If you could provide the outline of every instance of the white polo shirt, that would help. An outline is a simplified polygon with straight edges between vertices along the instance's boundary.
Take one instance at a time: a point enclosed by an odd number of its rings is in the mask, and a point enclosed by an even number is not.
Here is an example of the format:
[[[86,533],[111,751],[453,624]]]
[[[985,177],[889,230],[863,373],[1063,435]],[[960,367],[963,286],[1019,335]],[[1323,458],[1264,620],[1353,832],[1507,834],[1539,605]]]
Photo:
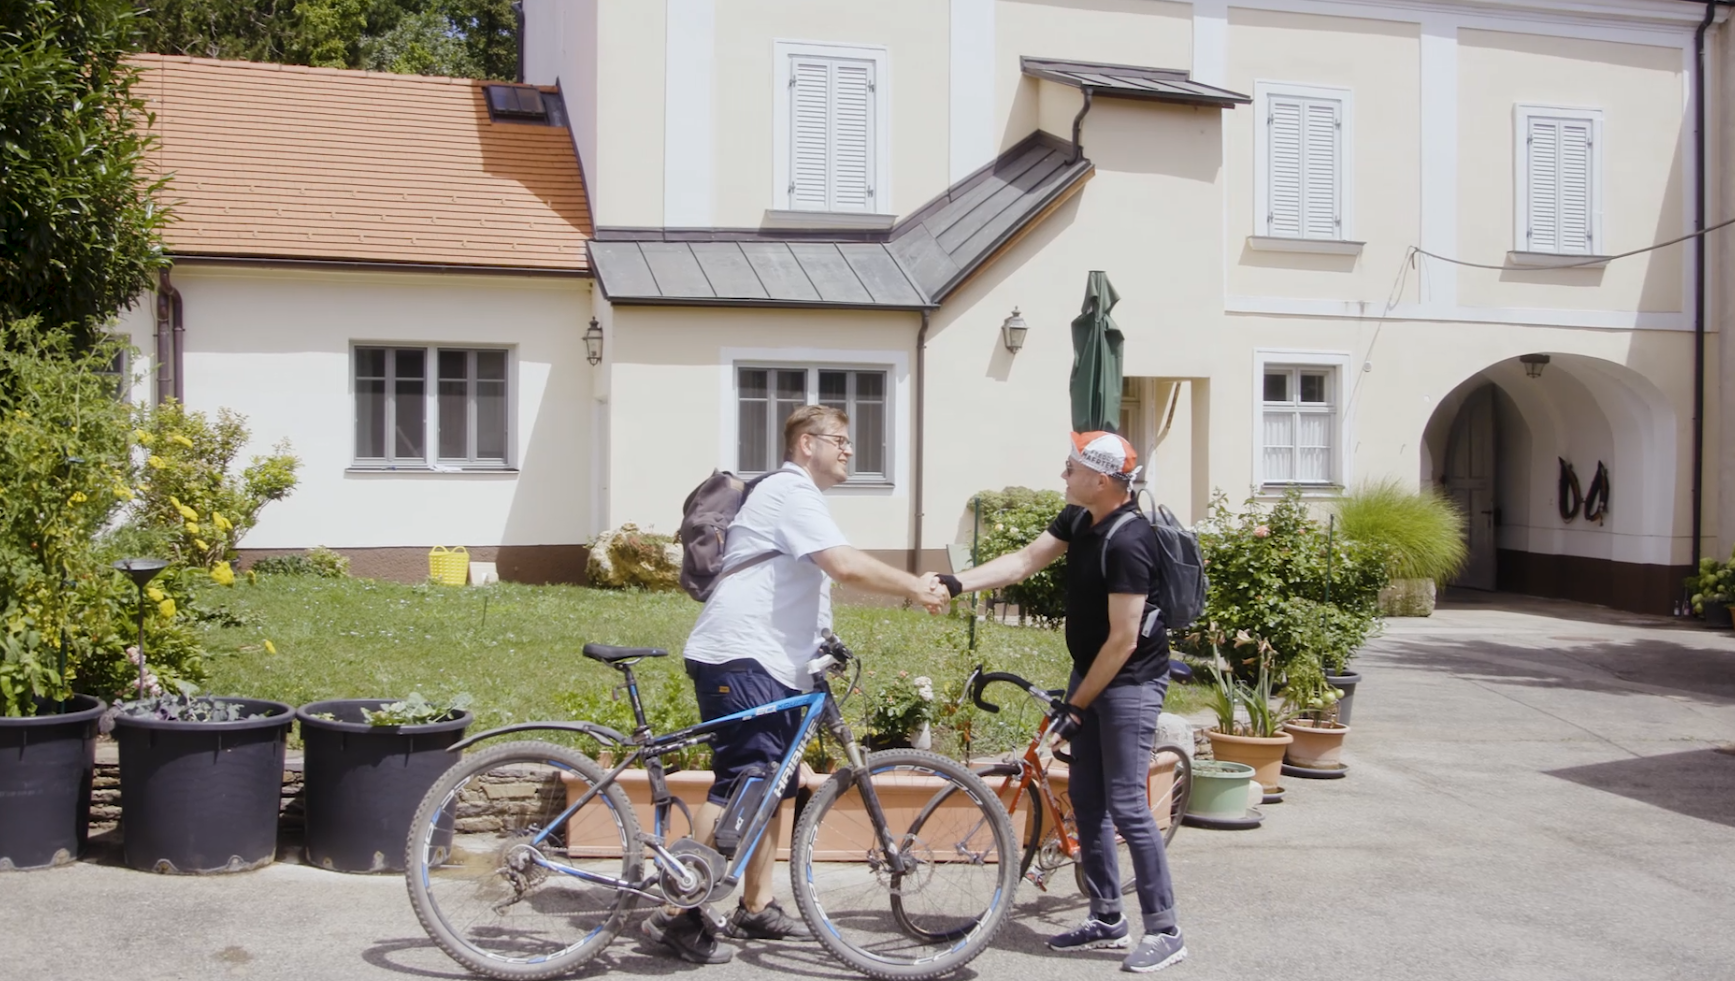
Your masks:
[[[758,661],[772,677],[788,687],[805,692],[812,686],[806,668],[831,622],[830,579],[811,558],[814,553],[847,544],[820,491],[804,469],[786,462],[780,470],[756,485],[727,531],[724,568],[775,550],[779,555],[721,580],[702,611],[684,649],[685,659],[715,665],[744,657]]]

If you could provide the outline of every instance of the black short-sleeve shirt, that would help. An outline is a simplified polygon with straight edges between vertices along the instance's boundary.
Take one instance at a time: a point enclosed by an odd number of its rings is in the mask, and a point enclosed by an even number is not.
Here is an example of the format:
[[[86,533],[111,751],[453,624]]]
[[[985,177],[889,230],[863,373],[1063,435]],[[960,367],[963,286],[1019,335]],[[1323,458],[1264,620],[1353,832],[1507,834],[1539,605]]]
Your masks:
[[[1166,626],[1162,623],[1156,595],[1160,570],[1154,530],[1131,500],[1093,525],[1087,509],[1072,504],[1064,508],[1047,530],[1068,545],[1065,639],[1075,667],[1081,676],[1087,674],[1110,634],[1108,603],[1109,594],[1139,594],[1148,597],[1140,617],[1140,628],[1135,651],[1109,685],[1139,684],[1166,675],[1169,659]],[[1120,526],[1108,541],[1105,563],[1103,537],[1119,522]]]

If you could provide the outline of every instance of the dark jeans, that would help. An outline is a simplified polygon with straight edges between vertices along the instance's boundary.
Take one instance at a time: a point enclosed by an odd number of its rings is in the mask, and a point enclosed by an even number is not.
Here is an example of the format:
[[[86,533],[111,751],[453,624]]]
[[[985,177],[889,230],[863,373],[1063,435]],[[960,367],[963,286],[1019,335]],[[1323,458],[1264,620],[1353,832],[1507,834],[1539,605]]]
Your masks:
[[[1174,894],[1161,833],[1149,808],[1147,785],[1151,749],[1168,682],[1167,676],[1146,683],[1108,687],[1092,702],[1071,742],[1070,796],[1075,815],[1091,912],[1098,915],[1122,911],[1120,874],[1115,839],[1117,828],[1130,850],[1145,932],[1150,933],[1175,928]],[[1081,678],[1074,672],[1068,691],[1076,690]]]

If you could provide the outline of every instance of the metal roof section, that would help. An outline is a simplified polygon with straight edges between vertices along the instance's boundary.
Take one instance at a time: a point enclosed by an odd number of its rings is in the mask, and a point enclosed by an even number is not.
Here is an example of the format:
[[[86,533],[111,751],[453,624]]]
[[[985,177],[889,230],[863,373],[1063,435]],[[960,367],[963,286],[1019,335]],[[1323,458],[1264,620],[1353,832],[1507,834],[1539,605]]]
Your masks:
[[[1252,103],[1250,96],[1192,81],[1185,71],[1147,67],[1041,58],[1025,56],[1020,59],[1023,74],[1090,91],[1098,95],[1194,105],[1206,105],[1228,108]]]
[[[1074,157],[1071,143],[1037,132],[888,230],[819,232],[754,229],[600,229],[589,245],[592,270],[610,303],[915,310],[930,309],[1092,173],[1090,160]]]

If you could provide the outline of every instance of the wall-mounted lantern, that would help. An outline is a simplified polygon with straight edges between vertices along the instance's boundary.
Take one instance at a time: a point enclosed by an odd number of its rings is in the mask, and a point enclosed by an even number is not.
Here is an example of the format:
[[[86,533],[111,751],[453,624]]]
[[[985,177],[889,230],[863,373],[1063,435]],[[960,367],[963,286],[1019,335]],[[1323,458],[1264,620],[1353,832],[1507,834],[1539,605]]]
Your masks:
[[[588,328],[584,334],[583,339],[587,354],[587,361],[593,366],[599,364],[602,359],[603,349],[603,333],[597,319],[593,316],[589,321]]]
[[[1025,322],[1020,315],[1017,306],[1013,312],[1003,323],[1001,327],[1002,342],[1007,351],[1012,354],[1017,354],[1024,344],[1028,328]]]
[[[1521,355],[1518,360],[1523,364],[1526,375],[1531,378],[1538,378],[1542,375],[1544,367],[1551,361],[1549,354],[1534,353]]]

